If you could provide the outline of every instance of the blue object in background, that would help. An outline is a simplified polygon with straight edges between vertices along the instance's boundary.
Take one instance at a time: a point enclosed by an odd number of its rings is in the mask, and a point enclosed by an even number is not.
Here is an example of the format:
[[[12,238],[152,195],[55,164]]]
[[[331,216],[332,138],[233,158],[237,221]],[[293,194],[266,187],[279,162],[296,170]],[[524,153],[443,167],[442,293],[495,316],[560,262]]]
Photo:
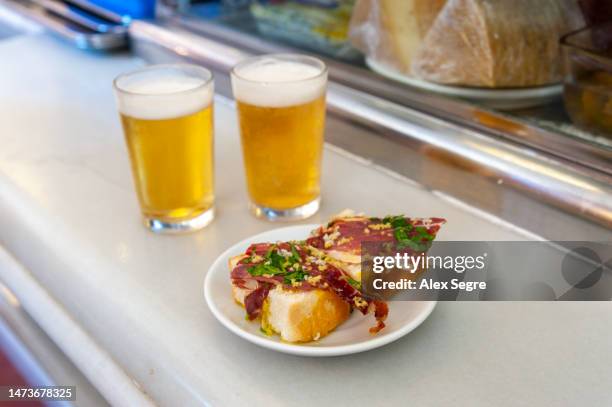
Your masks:
[[[91,3],[121,15],[128,15],[133,18],[153,18],[155,15],[155,0],[87,0]]]
[[[189,12],[195,16],[205,19],[215,19],[221,16],[223,10],[222,7],[221,1],[217,0],[210,0],[191,4]]]

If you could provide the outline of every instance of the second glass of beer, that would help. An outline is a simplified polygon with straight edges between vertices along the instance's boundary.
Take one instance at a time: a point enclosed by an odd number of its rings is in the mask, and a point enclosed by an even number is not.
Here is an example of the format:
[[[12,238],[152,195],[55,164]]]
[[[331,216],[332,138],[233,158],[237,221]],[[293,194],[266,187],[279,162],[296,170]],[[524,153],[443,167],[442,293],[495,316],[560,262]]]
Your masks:
[[[132,167],[132,172],[146,227],[156,232],[178,232],[196,230],[206,226],[213,218],[214,187],[213,182],[213,81],[211,72],[200,66],[180,65],[156,65],[122,75],[115,80],[114,86]]]
[[[290,220],[307,218],[317,212],[320,204],[320,180],[325,114],[325,98],[327,79],[327,69],[322,61],[308,56],[285,54],[276,54],[257,57],[246,60],[234,67],[231,74],[233,92],[237,105],[247,183],[250,199],[250,209],[256,216],[274,220]]]

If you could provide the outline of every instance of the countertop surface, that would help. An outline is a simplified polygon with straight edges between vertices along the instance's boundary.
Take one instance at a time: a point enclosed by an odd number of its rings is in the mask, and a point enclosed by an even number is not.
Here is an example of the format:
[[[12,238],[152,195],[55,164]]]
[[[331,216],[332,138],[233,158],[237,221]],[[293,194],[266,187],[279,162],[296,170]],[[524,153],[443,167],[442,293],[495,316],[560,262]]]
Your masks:
[[[61,309],[131,380],[134,387],[160,405],[255,405],[268,406],[309,405],[391,405],[540,406],[612,405],[612,308],[611,303],[440,303],[426,322],[406,337],[383,348],[357,355],[322,359],[294,357],[262,349],[233,335],[215,320],[204,302],[202,285],[207,269],[217,256],[235,242],[279,225],[257,220],[249,215],[234,108],[230,100],[219,97],[215,99],[217,218],[206,230],[185,236],[157,236],[142,228],[110,82],[117,74],[144,64],[130,55],[107,56],[75,50],[52,38],[39,34],[0,41],[0,243],[30,274],[31,280],[60,305]],[[448,240],[525,240],[528,235],[442,197],[331,146],[325,148],[322,212],[306,222],[321,222],[344,207],[379,215],[403,212],[415,216],[442,216],[449,220],[439,237]],[[21,298],[41,294],[7,274],[5,283]],[[38,323],[44,325],[45,311],[37,310]],[[72,340],[60,334],[54,337],[59,342]],[[107,380],[123,380],[116,373]]]

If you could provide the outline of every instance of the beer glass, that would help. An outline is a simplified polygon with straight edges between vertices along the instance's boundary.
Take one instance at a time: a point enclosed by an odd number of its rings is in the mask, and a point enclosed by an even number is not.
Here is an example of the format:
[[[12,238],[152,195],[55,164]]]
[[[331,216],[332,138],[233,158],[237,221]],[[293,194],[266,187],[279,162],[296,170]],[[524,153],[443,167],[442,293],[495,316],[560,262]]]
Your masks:
[[[231,76],[233,93],[237,103],[243,155],[251,211],[257,216],[273,220],[284,220],[303,219],[316,213],[320,204],[320,180],[325,114],[325,95],[327,80],[327,69],[322,61],[308,56],[284,54],[275,54],[251,58],[239,63],[232,71]]]
[[[205,227],[214,217],[213,145],[213,81],[211,72],[199,66],[178,64],[174,65],[155,65],[121,75],[114,80],[114,88],[130,158],[133,177],[145,224],[150,230],[157,232],[176,232],[196,230]]]

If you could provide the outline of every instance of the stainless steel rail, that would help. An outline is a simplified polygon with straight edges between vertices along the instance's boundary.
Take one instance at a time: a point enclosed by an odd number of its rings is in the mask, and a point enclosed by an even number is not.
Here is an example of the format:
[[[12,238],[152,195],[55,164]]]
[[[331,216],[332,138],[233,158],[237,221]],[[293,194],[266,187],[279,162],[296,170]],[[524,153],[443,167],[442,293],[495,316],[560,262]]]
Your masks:
[[[595,173],[570,164],[559,158],[500,139],[492,137],[477,130],[438,118],[332,81],[328,93],[328,108],[333,115],[368,128],[384,137],[392,137],[397,144],[410,144],[412,150],[430,158],[475,174],[492,182],[479,187],[493,190],[495,184],[514,189],[536,201],[550,205],[591,220],[606,228],[612,228],[612,177],[604,173]],[[174,26],[166,27],[152,23],[139,21],[132,24],[130,33],[134,50],[149,59],[159,61],[174,57],[186,58],[205,65],[225,75],[238,62],[252,54],[246,51]],[[382,164],[432,188],[439,187],[424,171],[422,165],[419,171],[401,169],[401,158],[387,157],[388,162]],[[454,194],[450,179],[443,191],[463,199],[465,194]],[[488,205],[477,205],[489,210]],[[377,146],[371,145],[373,151]]]
[[[0,0],[0,40],[19,34],[40,32],[43,27],[20,14],[15,12],[11,8],[7,7],[3,0]]]
[[[127,26],[115,21],[121,21],[120,17],[108,21],[106,14],[98,16],[94,19],[89,19],[80,14],[74,12],[65,4],[48,0],[0,0],[0,8],[4,13],[18,15],[63,38],[72,43],[77,47],[82,49],[105,50],[113,50],[123,48],[127,45]],[[100,22],[106,18],[106,22]]]

